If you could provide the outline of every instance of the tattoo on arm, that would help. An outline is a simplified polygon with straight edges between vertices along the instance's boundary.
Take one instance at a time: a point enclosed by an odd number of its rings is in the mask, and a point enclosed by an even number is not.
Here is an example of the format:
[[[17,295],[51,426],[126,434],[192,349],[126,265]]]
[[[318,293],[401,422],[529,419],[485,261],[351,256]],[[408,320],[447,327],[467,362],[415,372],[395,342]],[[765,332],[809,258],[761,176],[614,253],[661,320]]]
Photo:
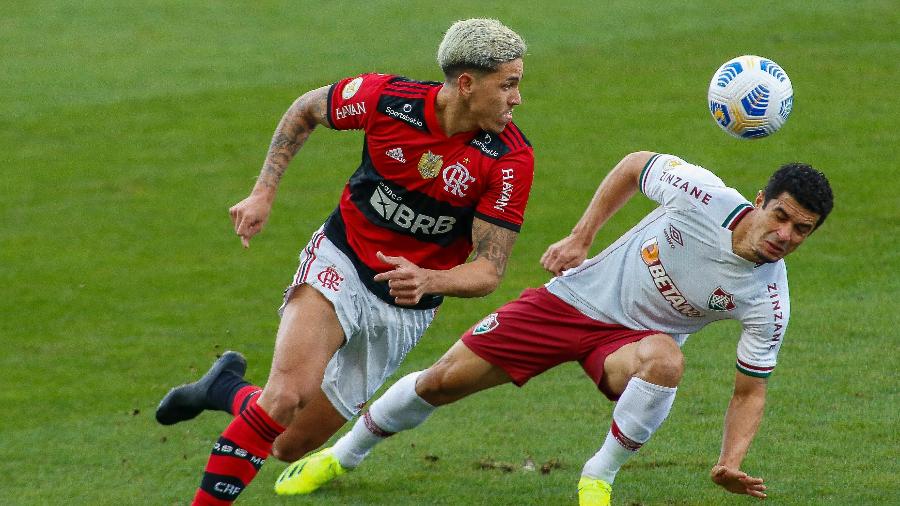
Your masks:
[[[479,258],[485,258],[494,265],[497,275],[503,277],[507,261],[517,237],[519,233],[481,220],[475,217],[472,229],[472,235],[474,246],[473,261]]]
[[[282,118],[274,134],[261,172],[258,179],[259,184],[273,189],[277,187],[290,162],[316,126],[320,124],[327,124],[327,101],[328,87],[323,87],[304,94],[294,102]]]

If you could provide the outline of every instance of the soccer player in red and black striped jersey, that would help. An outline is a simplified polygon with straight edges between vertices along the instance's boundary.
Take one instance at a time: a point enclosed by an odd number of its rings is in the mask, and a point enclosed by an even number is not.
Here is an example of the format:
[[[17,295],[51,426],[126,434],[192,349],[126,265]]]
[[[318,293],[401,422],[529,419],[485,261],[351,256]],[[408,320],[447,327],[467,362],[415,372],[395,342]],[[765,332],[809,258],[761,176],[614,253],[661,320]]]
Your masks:
[[[159,423],[170,424],[193,418],[206,409],[219,409],[236,415],[215,445],[193,504],[230,504],[251,481],[270,453],[283,460],[295,460],[323,443],[360,410],[425,332],[444,296],[479,297],[497,288],[522,222],[533,176],[533,153],[530,144],[512,120],[512,110],[522,102],[519,89],[526,46],[520,36],[496,20],[472,19],[452,24],[438,50],[437,58],[444,75],[444,82],[423,82],[386,74],[361,74],[301,95],[287,111],[276,130],[258,180],[250,195],[229,210],[236,232],[245,247],[267,222],[280,179],[294,156],[317,126],[365,131],[361,162],[345,187],[338,206],[300,254],[300,266],[285,294],[268,383],[262,389],[242,379],[247,364],[239,353],[226,352],[200,381],[173,389],[161,402],[156,414]]]

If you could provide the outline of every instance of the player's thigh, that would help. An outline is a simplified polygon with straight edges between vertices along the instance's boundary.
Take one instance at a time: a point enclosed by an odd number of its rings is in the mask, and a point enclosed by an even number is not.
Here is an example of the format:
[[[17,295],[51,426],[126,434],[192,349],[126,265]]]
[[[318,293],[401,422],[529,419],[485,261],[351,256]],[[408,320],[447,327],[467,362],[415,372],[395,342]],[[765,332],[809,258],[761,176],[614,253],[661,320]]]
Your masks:
[[[657,360],[680,361],[682,355],[677,345],[670,335],[660,333],[647,336],[638,341],[627,344],[607,356],[604,362],[604,368],[601,380],[601,387],[616,395],[620,395],[624,390],[629,380],[634,376],[646,371],[648,365]]]
[[[450,403],[482,390],[502,384],[508,383],[513,380],[505,370],[488,362],[469,349],[462,340],[458,340],[445,355],[429,368],[417,379],[416,390],[421,397],[431,404],[436,406]]]
[[[331,358],[344,341],[344,334],[332,304],[314,288],[304,284],[297,287],[293,292],[284,309],[278,331],[269,378],[260,399],[260,405],[273,400],[273,396],[289,399],[296,397],[296,401],[303,404],[321,394],[320,387],[325,368]]]
[[[302,410],[298,411],[285,431],[275,440],[273,448],[273,455],[280,460],[287,462],[292,462],[315,450],[327,442],[347,421],[335,408],[329,399],[321,391],[311,399]]]

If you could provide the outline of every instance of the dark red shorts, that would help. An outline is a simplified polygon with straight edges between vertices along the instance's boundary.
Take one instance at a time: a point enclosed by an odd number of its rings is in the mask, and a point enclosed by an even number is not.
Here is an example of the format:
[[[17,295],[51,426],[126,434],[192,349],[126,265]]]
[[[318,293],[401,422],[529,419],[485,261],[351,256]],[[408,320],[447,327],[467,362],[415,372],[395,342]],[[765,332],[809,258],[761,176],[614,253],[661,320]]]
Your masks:
[[[552,294],[545,287],[525,289],[518,299],[506,304],[471,328],[462,336],[462,340],[469,349],[488,362],[505,370],[519,387],[524,385],[529,379],[565,362],[578,361],[586,373],[599,387],[606,357],[623,346],[659,332],[654,330],[632,330],[617,324],[609,324],[590,318]],[[617,400],[618,396],[601,388],[604,394],[612,400]]]

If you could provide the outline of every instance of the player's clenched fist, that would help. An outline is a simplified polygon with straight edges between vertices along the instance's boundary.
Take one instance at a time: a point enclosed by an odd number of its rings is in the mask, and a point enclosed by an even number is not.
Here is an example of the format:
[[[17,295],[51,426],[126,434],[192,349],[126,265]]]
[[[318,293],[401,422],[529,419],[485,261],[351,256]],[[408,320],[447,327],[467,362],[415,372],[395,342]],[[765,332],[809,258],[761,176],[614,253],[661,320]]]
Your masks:
[[[589,247],[584,245],[582,241],[571,235],[551,245],[542,256],[540,262],[543,268],[558,277],[564,270],[578,266],[586,259],[587,253]]]

